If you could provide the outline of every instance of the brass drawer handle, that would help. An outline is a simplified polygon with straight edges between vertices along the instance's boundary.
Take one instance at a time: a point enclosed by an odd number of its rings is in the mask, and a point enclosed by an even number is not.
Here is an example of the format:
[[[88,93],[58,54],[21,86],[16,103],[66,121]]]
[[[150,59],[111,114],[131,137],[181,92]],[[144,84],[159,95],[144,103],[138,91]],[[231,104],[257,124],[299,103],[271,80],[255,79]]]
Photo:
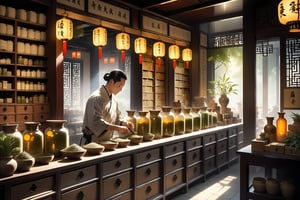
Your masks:
[[[173,176],[173,182],[175,182],[178,178],[176,174]]]
[[[81,171],[78,173],[78,177],[81,179],[84,177],[84,173]]]
[[[3,117],[4,121],[8,120],[7,119],[7,116],[5,114]]]
[[[147,168],[146,173],[146,174],[148,177],[151,173],[152,172],[150,168]]]
[[[28,116],[26,114],[24,117],[24,120],[28,120]]]
[[[3,112],[6,112],[7,110],[7,108],[5,107],[3,107]]]
[[[151,186],[148,186],[146,189],[146,193],[150,193],[152,190]]]
[[[119,187],[121,185],[122,181],[118,178],[115,182],[115,186]]]
[[[177,146],[174,146],[173,148],[173,152],[177,151]]]
[[[178,162],[176,159],[174,160],[173,160],[172,164],[174,165],[172,166],[176,166]]]
[[[38,188],[36,184],[33,183],[30,188],[31,193],[32,192],[35,192],[37,189]]]
[[[27,109],[27,106],[24,106],[24,111],[28,110]]]
[[[115,167],[118,168],[121,166],[121,162],[119,160],[115,163]]]
[[[79,200],[83,200],[84,198],[84,194],[81,190],[77,195],[76,199]]]
[[[146,156],[146,159],[150,159],[151,158],[151,154],[149,152]]]

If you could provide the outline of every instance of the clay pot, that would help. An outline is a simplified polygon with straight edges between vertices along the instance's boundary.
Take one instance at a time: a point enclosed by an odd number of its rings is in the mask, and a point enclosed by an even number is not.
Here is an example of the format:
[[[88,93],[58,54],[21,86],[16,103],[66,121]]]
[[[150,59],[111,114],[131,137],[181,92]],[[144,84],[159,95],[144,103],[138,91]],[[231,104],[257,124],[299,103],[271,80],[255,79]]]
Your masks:
[[[280,187],[282,196],[287,199],[293,199],[295,192],[295,186],[293,182],[292,181],[284,180],[280,182]]]
[[[275,195],[279,195],[280,191],[280,184],[278,180],[272,178],[268,178],[266,182],[266,189],[268,194]]]
[[[264,193],[266,190],[266,179],[263,177],[254,177],[253,180],[253,186],[255,190],[255,192],[262,193]]]

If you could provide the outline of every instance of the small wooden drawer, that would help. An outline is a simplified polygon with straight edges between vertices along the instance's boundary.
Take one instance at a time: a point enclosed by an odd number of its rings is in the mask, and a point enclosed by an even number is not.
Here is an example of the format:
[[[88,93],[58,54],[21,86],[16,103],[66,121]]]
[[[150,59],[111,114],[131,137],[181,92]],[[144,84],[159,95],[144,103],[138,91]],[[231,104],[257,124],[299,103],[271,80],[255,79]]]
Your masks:
[[[32,181],[14,186],[11,189],[11,199],[13,200],[17,200],[25,198],[30,196],[37,195],[41,193],[49,191],[53,191],[54,183],[54,178],[52,177],[46,177],[48,178],[44,178]]]
[[[97,174],[96,166],[94,165],[92,166],[65,173],[62,174],[61,179],[61,185],[62,189],[71,186],[73,186],[80,183],[96,178]]]
[[[49,113],[50,109],[49,110],[49,105],[47,104],[41,104],[39,105],[34,105],[33,109],[35,113]]]
[[[216,140],[215,135],[216,134],[207,134],[209,135],[205,135],[203,138],[203,144],[205,145],[209,144],[213,142],[215,142],[215,138]]]
[[[93,183],[86,185],[70,191],[62,194],[61,200],[68,200],[72,199],[83,200],[83,199],[94,200],[98,199],[97,196],[98,192],[97,188],[97,183]]]
[[[215,157],[211,158],[207,160],[204,161],[204,169],[205,173],[207,173],[214,169],[215,169],[216,165],[215,161]]]
[[[202,144],[201,139],[203,138],[196,138],[198,139],[189,140],[186,142],[187,150],[190,150],[201,146]]]
[[[168,173],[177,169],[181,168],[183,165],[183,155],[180,155],[166,159],[166,172],[164,173]]]
[[[237,134],[237,129],[235,128],[230,128],[232,129],[228,129],[228,137],[236,136]]]
[[[228,139],[228,146],[229,148],[237,145],[237,137],[235,136]]]
[[[233,147],[235,148],[229,149],[229,155],[228,153],[229,157],[229,161],[233,160],[233,159],[237,158],[238,154],[236,153],[237,149],[236,147]]]
[[[125,172],[125,173],[105,179],[104,178],[103,185],[103,193],[104,199],[105,199],[113,195],[130,188],[131,184],[131,173],[129,172]]]
[[[160,176],[160,164],[159,162],[155,162],[155,163],[137,169],[136,174],[136,181],[137,185],[139,185],[146,182],[154,179]]]
[[[160,180],[155,180],[157,181],[153,181],[149,183],[148,183],[136,188],[136,195],[137,199],[150,199],[150,198],[159,194],[160,194]]]
[[[34,113],[33,116],[33,121],[42,122],[44,122],[49,119],[49,114],[45,113]]]
[[[0,105],[0,113],[3,114],[14,114],[15,112],[15,107],[14,106],[10,106],[4,105],[6,106]]]
[[[184,148],[183,142],[179,142],[181,143],[178,143],[166,146],[165,149],[165,157],[167,157],[171,155],[177,154],[178,153],[183,152]]]
[[[166,176],[165,180],[165,184],[166,190],[167,190],[173,187],[182,183],[183,183],[183,172],[184,171],[180,170],[173,173],[172,173]]]
[[[204,173],[201,171],[201,164],[197,164],[189,167],[188,168],[187,170],[188,180],[192,180],[194,178],[198,177]]]
[[[15,115],[13,114],[6,114],[4,115],[0,115],[0,123],[6,123],[15,122],[16,120],[15,119]]]
[[[16,113],[18,114],[23,113],[21,114],[25,113],[23,114],[28,113],[32,113],[33,111],[33,106],[29,105],[17,105],[16,108]]]
[[[125,156],[127,157],[122,157],[118,159],[113,160],[104,162],[103,165],[103,175],[105,176],[125,169],[129,169],[131,166],[131,161],[130,156]]]
[[[214,155],[215,155],[215,144],[210,144],[212,145],[205,146],[203,149],[203,155],[204,157],[202,158],[206,159]]]
[[[132,192],[128,191],[130,192],[122,193],[122,194],[118,196],[113,198],[113,200],[128,200],[133,199],[132,196]]]
[[[217,155],[217,166],[223,165],[224,164],[228,161],[227,156],[227,152],[224,152],[224,153]]]
[[[16,121],[19,122],[28,122],[32,121],[33,118],[32,114],[20,114],[16,115]]]
[[[159,148],[150,150],[140,153],[139,153],[136,155],[137,165],[138,166],[145,163],[150,162],[155,160],[160,159],[160,149]]]
[[[201,160],[200,153],[200,149],[196,149],[196,150],[191,151],[187,153],[187,157],[186,159],[187,165],[188,165],[192,164]]]
[[[217,154],[221,153],[225,151],[227,151],[227,140],[225,140],[217,142],[216,146],[217,152]]]
[[[225,131],[221,131],[216,133],[217,141],[227,138],[227,132]]]

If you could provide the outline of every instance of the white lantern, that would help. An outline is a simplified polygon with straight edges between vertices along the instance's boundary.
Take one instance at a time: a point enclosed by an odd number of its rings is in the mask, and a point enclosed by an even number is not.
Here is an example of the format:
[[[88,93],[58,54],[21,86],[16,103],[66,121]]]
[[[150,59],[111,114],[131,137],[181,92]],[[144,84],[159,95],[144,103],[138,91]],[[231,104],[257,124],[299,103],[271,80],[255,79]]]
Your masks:
[[[63,55],[66,56],[67,54],[67,40],[71,40],[73,37],[73,25],[72,21],[64,17],[56,21],[56,38],[60,40],[63,40]]]
[[[107,43],[107,31],[106,29],[101,27],[96,27],[98,28],[93,29],[93,44],[98,47],[98,58],[101,59],[102,57],[102,47],[106,45]]]
[[[176,66],[176,59],[179,59],[180,55],[180,50],[179,46],[175,45],[171,45],[170,47],[169,45],[169,58],[173,60],[173,66],[174,70]]]
[[[135,39],[134,43],[134,47],[135,53],[139,54],[139,64],[142,64],[142,54],[146,53],[147,49],[147,43],[146,39],[142,37],[139,37]]]
[[[281,24],[290,26],[289,27],[289,31],[292,32],[300,32],[300,13],[299,0],[282,0],[278,5],[278,18]]]
[[[124,62],[125,60],[125,51],[129,49],[130,47],[130,38],[129,34],[125,33],[120,33],[116,35],[116,48],[119,50],[121,50],[121,61]]]
[[[192,50],[188,48],[186,48],[182,50],[182,60],[186,62],[186,68],[189,68],[189,61],[193,60],[192,59]]]
[[[165,56],[165,44],[162,42],[155,42],[153,45],[153,55],[154,57],[158,57],[158,65],[160,68],[160,58]]]

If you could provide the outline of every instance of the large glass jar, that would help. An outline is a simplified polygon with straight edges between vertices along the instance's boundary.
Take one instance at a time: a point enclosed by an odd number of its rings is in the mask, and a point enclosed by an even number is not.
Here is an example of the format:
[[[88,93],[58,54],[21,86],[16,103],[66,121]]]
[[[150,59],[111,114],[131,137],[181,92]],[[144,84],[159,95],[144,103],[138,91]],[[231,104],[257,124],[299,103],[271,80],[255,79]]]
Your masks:
[[[15,123],[10,124],[11,123],[7,124],[1,124],[2,129],[4,132],[6,134],[17,139],[17,143],[14,145],[20,150],[15,152],[14,156],[21,152],[23,152],[23,139],[22,134],[18,131],[17,127],[18,129],[18,124],[13,124]]]
[[[162,118],[160,114],[160,110],[151,110],[149,111],[150,113],[150,131],[153,135],[154,134],[156,139],[161,138],[162,138]]]
[[[284,116],[285,113],[283,112],[278,112],[279,117],[278,118],[276,122],[276,140],[279,142],[283,142],[285,137],[287,136],[287,121]]]
[[[174,110],[174,114],[175,128],[175,135],[180,135],[185,133],[185,120],[184,115],[181,111],[181,108],[179,107],[174,107],[173,110]]]
[[[200,111],[200,107],[193,107],[192,110],[191,115],[192,113],[193,121],[193,131],[197,131],[201,129],[201,115],[199,111]]]
[[[201,107],[201,112],[200,110],[201,116],[202,125],[201,123],[201,129],[205,129],[209,128],[209,114],[207,110],[207,107]]]
[[[172,108],[169,106],[163,106],[162,109],[162,119],[163,123],[162,128],[163,136],[166,137],[174,136],[175,132],[175,130],[174,115],[171,111]]]
[[[25,130],[23,133],[23,148],[24,150],[32,155],[36,155],[43,154],[44,146],[44,137],[43,133],[39,130],[39,122],[25,122]]]
[[[140,135],[144,135],[149,133],[150,129],[150,120],[147,115],[148,112],[146,111],[139,111],[139,116],[137,118],[137,125],[136,130],[137,128],[137,134]]]
[[[213,127],[216,127],[218,124],[218,115],[216,111],[216,109],[212,109],[212,121]]]
[[[64,127],[64,122],[65,124],[66,120],[46,120],[47,126],[46,130],[45,131],[45,153],[48,154],[54,154],[56,157],[61,155],[60,150],[61,150],[69,146],[69,133],[68,129]]]
[[[209,120],[208,128],[214,127],[213,126],[213,113],[211,108],[207,108],[209,118],[208,122]]]
[[[189,108],[185,108],[183,109],[185,120],[185,133],[189,133],[193,132],[193,120],[191,112],[191,109]]]
[[[136,131],[136,125],[137,121],[135,115],[135,110],[127,110],[126,113],[127,111],[127,116],[125,120],[128,122],[131,122],[133,125],[133,130]]]

